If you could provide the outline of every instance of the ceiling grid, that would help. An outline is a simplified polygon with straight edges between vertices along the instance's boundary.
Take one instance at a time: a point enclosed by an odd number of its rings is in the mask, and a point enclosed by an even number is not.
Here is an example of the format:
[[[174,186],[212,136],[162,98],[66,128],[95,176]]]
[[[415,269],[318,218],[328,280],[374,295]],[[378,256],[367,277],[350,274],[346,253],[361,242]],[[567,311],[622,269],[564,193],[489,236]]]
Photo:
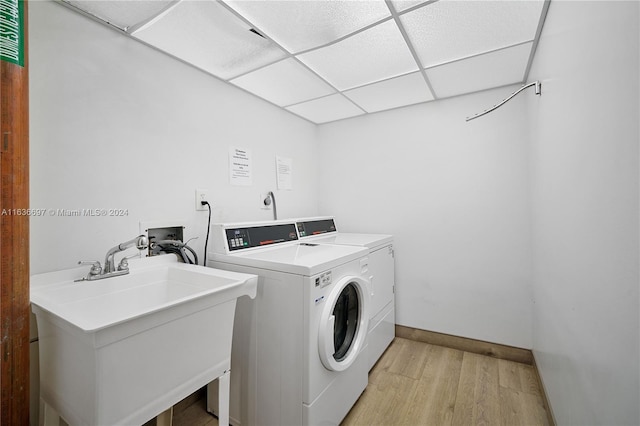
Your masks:
[[[387,5],[396,24],[400,30],[405,41],[414,59],[418,65],[421,74],[424,79],[427,86],[429,90],[432,100],[436,100],[437,98],[432,86],[427,76],[422,63],[404,28],[401,23],[400,19],[396,10],[391,0],[385,0]]]
[[[241,89],[314,123],[319,124],[385,110],[525,82],[548,8],[549,0],[201,0],[61,0],[64,4]]]

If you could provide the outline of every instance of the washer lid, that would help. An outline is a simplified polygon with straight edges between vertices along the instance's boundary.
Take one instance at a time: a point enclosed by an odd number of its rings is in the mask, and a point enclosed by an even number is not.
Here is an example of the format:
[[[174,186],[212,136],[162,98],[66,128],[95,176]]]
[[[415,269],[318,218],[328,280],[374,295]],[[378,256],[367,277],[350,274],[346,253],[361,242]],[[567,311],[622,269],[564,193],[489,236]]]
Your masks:
[[[228,254],[209,253],[208,258],[214,261],[240,265],[307,276],[311,276],[326,270],[363,257],[368,254],[368,249],[362,247],[341,245],[320,245],[309,241],[309,243],[300,243],[261,248]]]
[[[322,244],[329,244],[346,245],[367,247],[371,249],[389,244],[393,242],[393,236],[385,234],[372,234],[344,233],[338,232],[330,235],[317,236],[301,239],[304,241]]]

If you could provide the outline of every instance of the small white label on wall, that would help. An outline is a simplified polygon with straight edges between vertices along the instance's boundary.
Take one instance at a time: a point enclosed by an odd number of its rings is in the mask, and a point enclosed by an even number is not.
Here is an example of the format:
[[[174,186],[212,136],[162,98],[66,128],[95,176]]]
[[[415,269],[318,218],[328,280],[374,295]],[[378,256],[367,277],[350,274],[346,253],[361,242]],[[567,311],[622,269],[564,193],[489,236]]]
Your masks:
[[[250,150],[233,147],[229,147],[229,164],[230,182],[232,185],[243,186],[248,186],[252,185],[252,167],[251,152]]]
[[[276,156],[277,187],[280,190],[292,190],[292,159],[284,157]]]

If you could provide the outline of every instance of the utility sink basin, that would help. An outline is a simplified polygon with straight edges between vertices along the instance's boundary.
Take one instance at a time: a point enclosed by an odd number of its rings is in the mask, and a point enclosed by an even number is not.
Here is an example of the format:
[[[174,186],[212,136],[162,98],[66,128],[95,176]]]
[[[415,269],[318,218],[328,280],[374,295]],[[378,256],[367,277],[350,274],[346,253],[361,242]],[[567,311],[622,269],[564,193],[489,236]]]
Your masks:
[[[201,387],[229,372],[232,334],[236,300],[240,296],[256,297],[257,276],[179,263],[173,254],[130,261],[130,274],[100,280],[74,282],[88,273],[87,267],[31,276],[31,303],[37,319],[40,348],[41,398],[71,424],[94,425],[131,425],[144,423]]]

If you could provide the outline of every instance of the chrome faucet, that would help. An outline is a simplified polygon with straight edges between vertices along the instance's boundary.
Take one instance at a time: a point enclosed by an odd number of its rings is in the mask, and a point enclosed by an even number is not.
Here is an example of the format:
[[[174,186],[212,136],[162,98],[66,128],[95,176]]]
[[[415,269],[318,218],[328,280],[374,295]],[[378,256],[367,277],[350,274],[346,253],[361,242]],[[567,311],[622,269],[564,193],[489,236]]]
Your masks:
[[[142,234],[128,241],[119,244],[108,251],[105,258],[103,274],[111,273],[116,271],[114,260],[114,255],[119,252],[123,251],[134,246],[134,245],[140,250],[145,250],[148,246],[148,240],[146,236]]]
[[[93,280],[97,280],[115,276],[125,275],[129,273],[128,260],[131,256],[123,258],[117,268],[115,267],[114,256],[117,253],[125,250],[134,246],[139,250],[143,250],[147,248],[149,243],[147,237],[144,235],[140,235],[130,240],[119,244],[108,251],[105,257],[104,268],[101,265],[99,261],[79,261],[78,264],[90,264],[92,266],[87,276],[75,281]]]

